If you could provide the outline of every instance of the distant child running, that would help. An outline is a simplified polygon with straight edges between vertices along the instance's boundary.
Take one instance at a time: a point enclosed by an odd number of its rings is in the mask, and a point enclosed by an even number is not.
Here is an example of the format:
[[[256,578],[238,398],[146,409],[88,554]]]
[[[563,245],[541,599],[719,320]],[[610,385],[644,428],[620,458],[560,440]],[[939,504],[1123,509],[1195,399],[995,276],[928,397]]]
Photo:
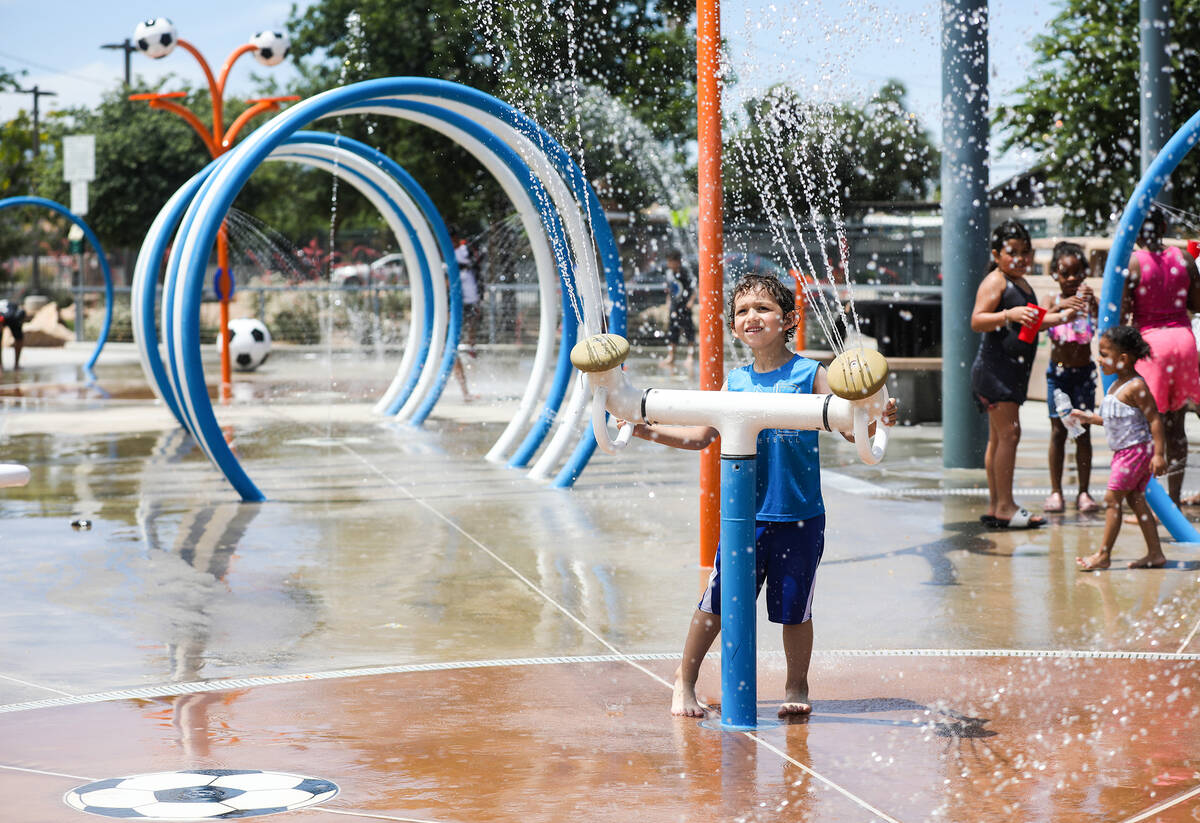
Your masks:
[[[1160,568],[1166,563],[1157,532],[1157,523],[1143,494],[1152,475],[1163,475],[1166,469],[1164,426],[1147,383],[1135,370],[1136,362],[1151,355],[1150,346],[1133,326],[1117,326],[1104,331],[1099,342],[1100,366],[1105,375],[1116,374],[1116,379],[1103,398],[1100,416],[1085,410],[1073,410],[1071,416],[1080,422],[1104,426],[1113,455],[1106,497],[1106,519],[1102,548],[1091,556],[1076,559],[1079,571],[1092,571],[1110,567],[1111,553],[1122,524],[1122,503],[1127,500],[1136,515],[1147,545],[1147,555],[1128,564],[1128,568]]]
[[[1045,519],[1034,515],[1016,504],[1012,491],[1017,448],[1020,440],[1019,407],[1025,401],[1036,348],[1036,337],[1031,343],[1020,339],[1021,327],[1042,328],[1066,322],[1087,306],[1079,296],[1069,297],[1061,302],[1058,311],[1047,313],[1039,320],[1036,295],[1025,279],[1032,265],[1033,253],[1029,233],[1019,221],[1009,219],[994,230],[991,242],[992,268],[980,283],[970,321],[971,331],[983,333],[971,373],[971,387],[978,407],[988,415],[989,439],[985,456],[985,465],[989,491],[989,509],[980,519],[989,528],[1036,528],[1045,524]]]
[[[1055,398],[1057,389],[1070,398],[1072,409],[1095,410],[1096,370],[1091,353],[1091,343],[1096,327],[1097,305],[1093,292],[1084,282],[1088,274],[1084,249],[1076,243],[1060,242],[1054,248],[1050,268],[1051,276],[1058,282],[1061,291],[1049,308],[1054,311],[1066,300],[1077,296],[1087,304],[1068,322],[1050,328],[1050,364],[1046,374],[1051,436],[1048,456],[1051,487],[1051,493],[1044,502],[1043,511],[1049,513],[1063,512],[1066,508],[1062,480],[1068,431],[1060,417]],[[1075,446],[1078,489],[1075,500],[1077,510],[1082,513],[1098,511],[1099,506],[1089,493],[1092,456],[1090,433],[1085,424],[1084,431],[1075,438]]]
[[[821,492],[817,431],[765,430],[757,436],[757,482],[756,553],[758,592],[766,581],[768,620],[781,624],[787,671],[784,700],[778,711],[780,716],[810,714],[808,673],[813,641],[811,614],[815,575],[824,547],[825,512]],[[735,337],[751,349],[753,362],[729,373],[724,389],[728,391],[829,394],[826,370],[815,361],[794,354],[786,345],[795,333],[797,318],[793,292],[774,276],[746,275],[735,284],[730,297],[728,320]],[[677,669],[671,711],[676,716],[705,717],[708,707],[696,697],[696,683],[702,661],[720,631],[720,553],[688,632],[681,664]],[[637,424],[634,435],[678,448],[703,449],[719,435],[712,427]],[[891,399],[883,417],[885,425],[895,425],[897,404]]]

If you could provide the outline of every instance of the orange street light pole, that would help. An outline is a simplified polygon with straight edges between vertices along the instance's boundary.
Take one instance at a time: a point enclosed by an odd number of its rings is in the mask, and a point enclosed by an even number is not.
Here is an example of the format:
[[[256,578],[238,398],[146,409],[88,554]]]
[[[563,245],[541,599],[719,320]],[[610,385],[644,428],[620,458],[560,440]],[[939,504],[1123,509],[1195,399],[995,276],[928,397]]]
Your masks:
[[[697,59],[699,292],[700,314],[699,345],[701,389],[719,391],[724,383],[723,263],[723,193],[721,163],[720,8],[719,0],[697,0]],[[720,439],[700,453],[700,564],[706,567],[713,566],[720,534]]]
[[[172,100],[187,97],[184,92],[132,94],[128,99],[147,101],[152,108],[171,112],[181,117],[198,133],[213,160],[228,151],[240,130],[258,114],[279,109],[281,103],[301,99],[294,95],[249,100],[250,105],[226,130],[224,124],[224,93],[229,74],[237,60],[245,54],[256,51],[258,47],[253,43],[246,43],[234,49],[226,59],[218,79],[213,74],[205,58],[194,45],[182,38],[175,38],[175,44],[189,52],[199,64],[205,75],[209,90],[212,108],[212,127],[207,129],[195,114]],[[216,286],[220,307],[219,332],[223,340],[228,341],[229,307],[234,282],[230,271],[227,224],[223,222],[217,238],[218,276]],[[221,402],[228,404],[232,397],[232,371],[229,346],[221,346]]]

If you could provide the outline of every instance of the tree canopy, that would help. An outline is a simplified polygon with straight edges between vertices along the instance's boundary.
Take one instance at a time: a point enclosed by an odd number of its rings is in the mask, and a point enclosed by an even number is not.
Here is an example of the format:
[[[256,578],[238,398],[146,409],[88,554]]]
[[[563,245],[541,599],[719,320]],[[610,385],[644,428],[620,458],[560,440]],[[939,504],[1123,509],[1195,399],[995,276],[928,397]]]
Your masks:
[[[824,211],[837,206],[846,211],[856,210],[856,204],[886,201],[922,200],[931,194],[938,172],[940,155],[918,118],[905,107],[906,88],[894,79],[884,84],[865,104],[812,104],[789,87],[777,86],[746,102],[742,127],[730,138],[725,165],[726,194],[732,212],[748,217],[770,209],[779,196],[819,201],[815,208]]]
[[[1139,96],[1139,4],[1112,0],[1065,0],[1059,13],[1032,43],[1037,57],[1029,79],[1017,89],[1018,101],[996,109],[995,122],[1003,136],[1000,149],[1033,149],[1047,178],[1046,200],[1066,207],[1075,228],[1086,232],[1107,228],[1127,201],[1140,177]],[[1172,131],[1200,109],[1200,91],[1190,79],[1200,77],[1200,5],[1184,0],[1173,0],[1169,52],[1172,77]],[[1192,202],[1200,191],[1195,180],[1200,161],[1193,152],[1174,174],[1172,184],[1177,202]]]
[[[680,157],[695,132],[694,97],[694,30],[687,25],[693,4],[670,0],[634,4],[615,0],[565,5],[527,0],[470,4],[440,0],[397,4],[388,0],[319,0],[291,18],[292,54],[303,75],[296,93],[307,94],[345,83],[380,76],[429,76],[460,82],[497,96],[530,113],[574,154],[593,159],[588,168],[617,178],[607,187],[621,194],[621,208],[636,209],[653,202],[653,186],[638,180],[631,163],[614,162],[615,172],[594,158],[613,154],[610,141],[580,127],[568,88],[586,92],[591,86],[617,102]],[[449,220],[475,228],[505,200],[490,176],[460,148],[427,129],[383,118],[347,118],[338,130],[378,146],[414,173]]]

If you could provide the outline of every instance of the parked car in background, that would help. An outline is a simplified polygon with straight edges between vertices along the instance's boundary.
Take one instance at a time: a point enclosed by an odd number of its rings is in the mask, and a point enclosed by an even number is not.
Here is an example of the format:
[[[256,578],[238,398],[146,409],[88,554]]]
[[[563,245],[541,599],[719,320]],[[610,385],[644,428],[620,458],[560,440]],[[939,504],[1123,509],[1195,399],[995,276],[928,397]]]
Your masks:
[[[360,263],[348,264],[335,267],[331,273],[331,284],[341,286],[392,285],[407,282],[407,275],[402,252],[384,255],[369,263]]]

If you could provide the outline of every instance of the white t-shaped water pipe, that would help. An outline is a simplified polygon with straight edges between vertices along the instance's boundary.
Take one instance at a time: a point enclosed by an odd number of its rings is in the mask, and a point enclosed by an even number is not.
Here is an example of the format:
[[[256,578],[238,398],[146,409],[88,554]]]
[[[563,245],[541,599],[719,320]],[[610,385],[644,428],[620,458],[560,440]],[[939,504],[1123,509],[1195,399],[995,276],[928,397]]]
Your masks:
[[[887,444],[887,427],[877,426],[873,440],[868,434],[870,422],[881,419],[889,397],[886,389],[887,363],[876,351],[850,350],[836,357],[827,370],[832,395],[720,392],[689,390],[635,389],[620,366],[629,353],[629,342],[616,334],[599,334],[578,342],[571,353],[572,364],[585,373],[593,392],[593,426],[599,446],[610,454],[627,444],[632,427],[622,429],[615,441],[609,434],[604,412],[634,423],[660,423],[670,425],[703,425],[715,427],[722,437],[722,453],[743,455],[755,453],[758,432],[767,429],[823,430],[853,433],[860,458],[867,464],[875,465],[883,458]]]

